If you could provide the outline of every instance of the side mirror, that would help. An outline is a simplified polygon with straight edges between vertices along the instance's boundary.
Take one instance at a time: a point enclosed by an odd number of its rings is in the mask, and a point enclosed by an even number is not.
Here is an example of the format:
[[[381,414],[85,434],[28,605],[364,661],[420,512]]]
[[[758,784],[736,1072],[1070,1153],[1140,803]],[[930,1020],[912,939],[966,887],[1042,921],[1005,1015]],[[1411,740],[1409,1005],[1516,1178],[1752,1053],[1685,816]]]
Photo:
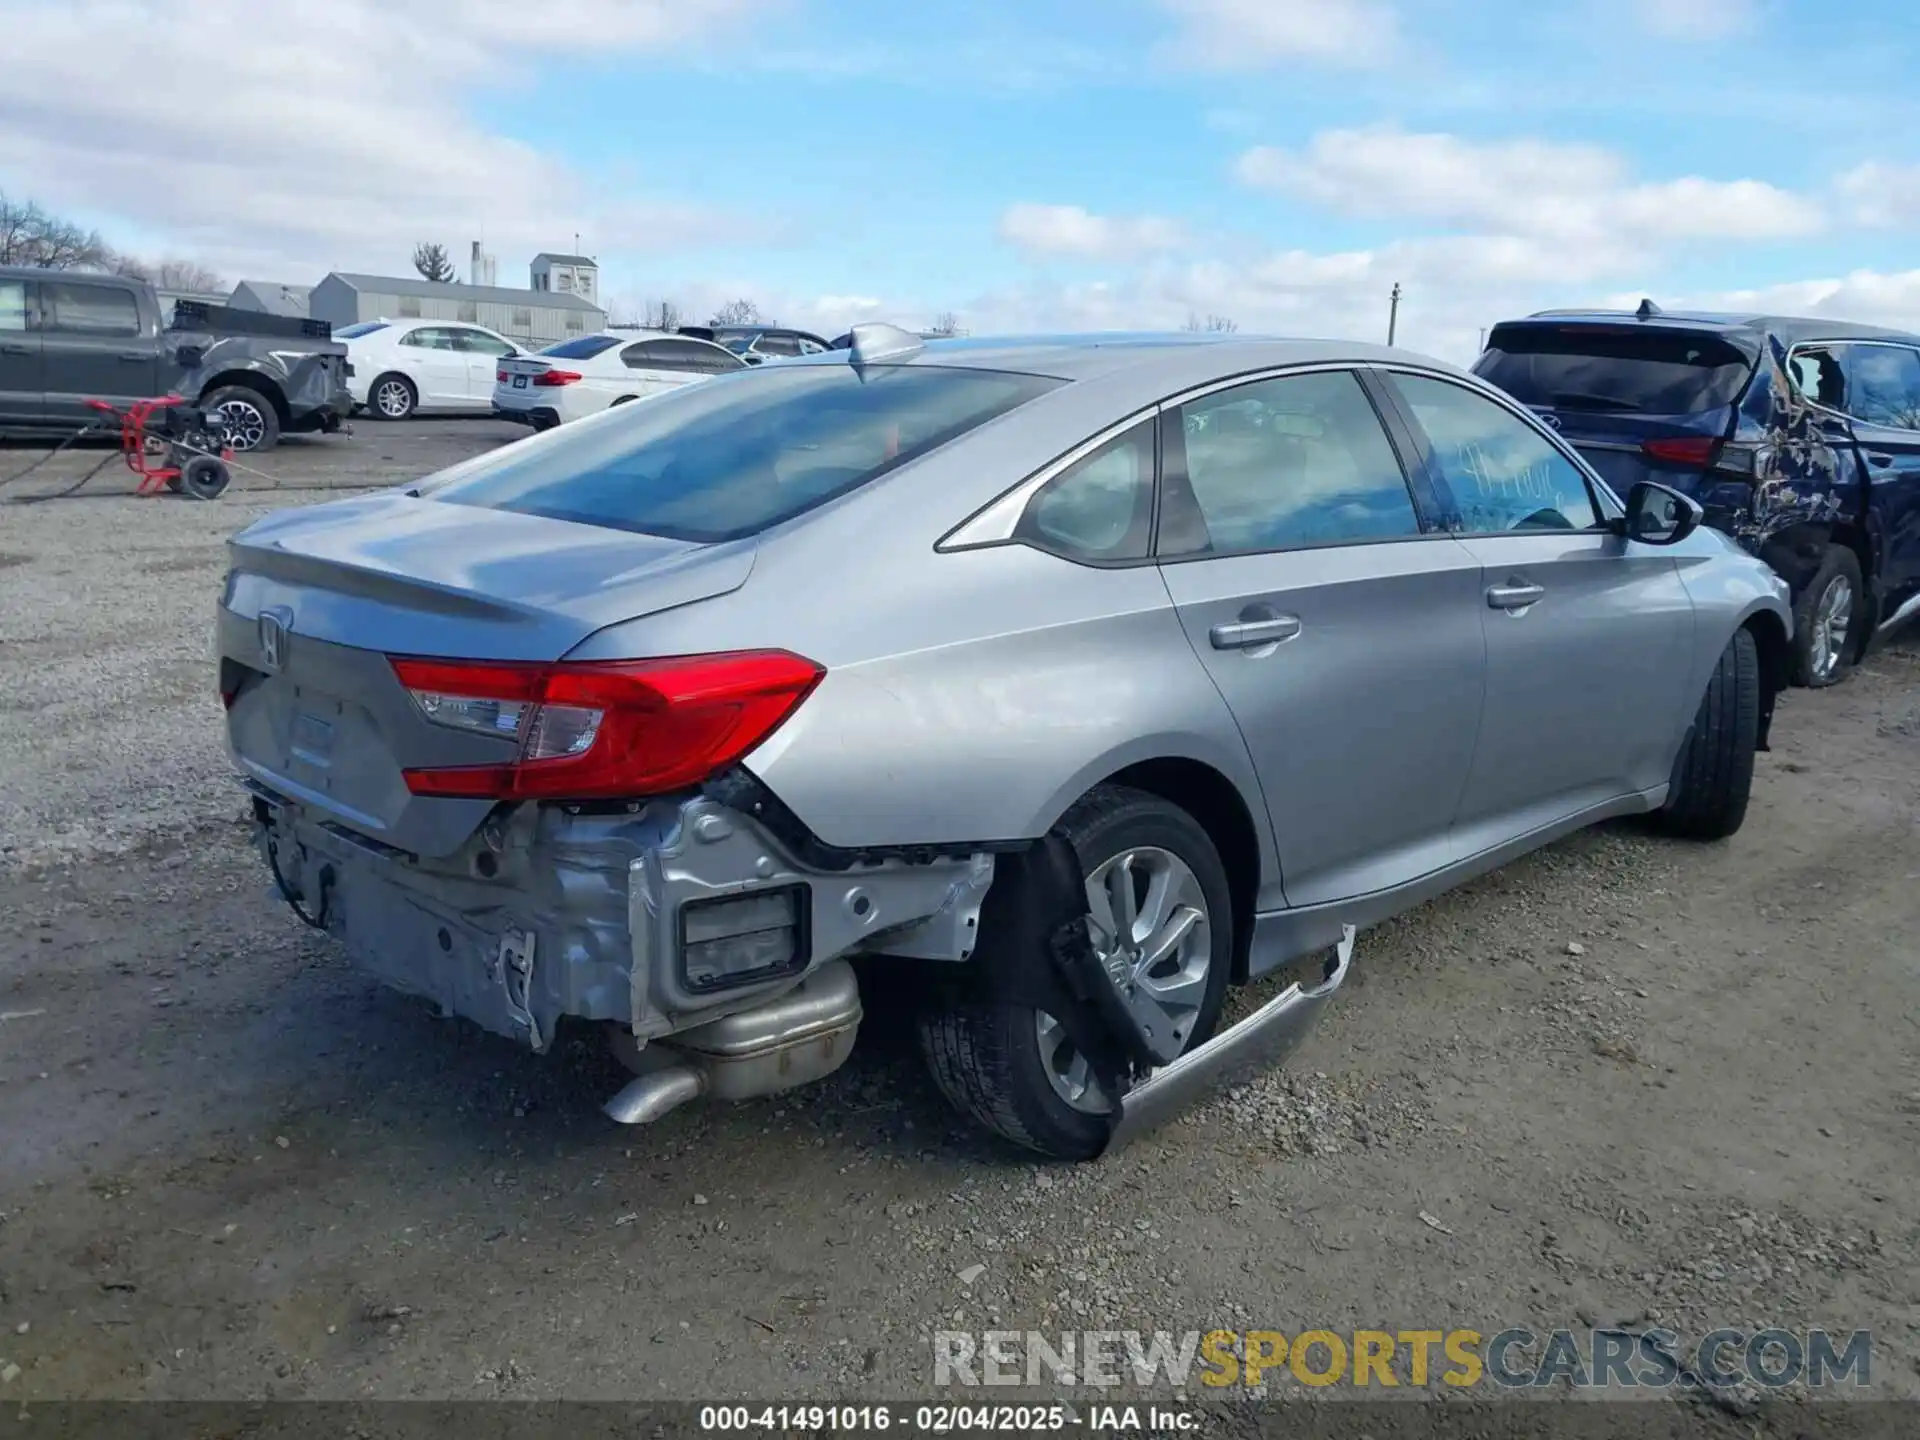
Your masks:
[[[1703,508],[1692,499],[1664,485],[1644,481],[1634,485],[1627,498],[1625,516],[1618,527],[1627,539],[1650,545],[1666,546],[1678,543],[1696,530],[1704,518]]]

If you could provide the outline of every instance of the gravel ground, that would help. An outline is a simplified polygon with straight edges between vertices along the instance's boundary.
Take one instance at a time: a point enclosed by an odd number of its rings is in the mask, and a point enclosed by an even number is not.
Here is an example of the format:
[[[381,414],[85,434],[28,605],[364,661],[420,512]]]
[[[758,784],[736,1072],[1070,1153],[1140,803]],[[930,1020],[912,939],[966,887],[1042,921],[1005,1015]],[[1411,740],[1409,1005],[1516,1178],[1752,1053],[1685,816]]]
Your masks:
[[[839,1076],[785,1100],[683,1110],[647,1131],[611,1127],[596,1108],[623,1076],[584,1038],[543,1061],[365,982],[270,897],[226,775],[207,645],[226,532],[291,495],[250,478],[217,504],[108,496],[0,508],[0,914],[0,1397],[619,1398],[926,1396],[932,1329],[1475,1328],[1664,1324],[1696,1339],[1714,1326],[1873,1329],[1875,1392],[1920,1399],[1920,844],[1920,652],[1899,641],[1839,690],[1786,697],[1745,830],[1724,846],[1685,846],[1621,825],[1578,836],[1361,937],[1354,980],[1290,1067],[1231,1091],[1107,1163],[1038,1167],[978,1136],[945,1109],[882,1011]],[[494,422],[422,422],[288,445],[260,461],[290,488],[395,483],[512,437]],[[0,475],[32,457],[0,448]]]

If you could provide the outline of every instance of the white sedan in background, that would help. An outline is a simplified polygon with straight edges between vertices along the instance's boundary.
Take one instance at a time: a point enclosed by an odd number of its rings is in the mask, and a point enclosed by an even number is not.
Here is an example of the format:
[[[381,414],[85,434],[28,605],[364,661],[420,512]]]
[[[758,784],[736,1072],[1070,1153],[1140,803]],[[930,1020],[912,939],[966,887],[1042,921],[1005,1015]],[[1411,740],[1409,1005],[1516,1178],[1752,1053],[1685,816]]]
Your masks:
[[[703,339],[660,332],[610,330],[561,342],[537,353],[499,361],[493,393],[493,414],[542,430],[631,401],[716,375],[746,369],[749,363],[725,347]]]
[[[524,353],[521,347],[496,332],[474,324],[439,321],[392,321],[383,319],[349,326],[334,332],[333,338],[346,344],[353,372],[348,383],[356,405],[382,420],[404,420],[420,410],[488,412],[492,407],[496,370],[502,359]]]

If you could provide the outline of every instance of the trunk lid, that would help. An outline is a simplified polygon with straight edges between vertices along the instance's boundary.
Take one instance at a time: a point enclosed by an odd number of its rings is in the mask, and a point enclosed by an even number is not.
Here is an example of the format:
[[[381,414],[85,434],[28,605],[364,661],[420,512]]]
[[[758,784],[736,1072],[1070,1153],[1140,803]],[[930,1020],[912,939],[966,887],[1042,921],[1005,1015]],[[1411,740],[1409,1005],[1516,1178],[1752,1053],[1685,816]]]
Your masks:
[[[399,681],[386,657],[398,654],[483,660],[556,661],[607,625],[727,593],[744,583],[753,566],[753,542],[709,545],[388,493],[268,516],[230,541],[231,566],[218,617],[223,690],[233,691],[227,723],[234,758],[252,778],[320,813],[326,821],[414,854],[439,857],[458,849],[492,807],[488,801],[414,797],[401,776],[406,768],[501,762],[512,758],[513,744],[429,723]]]

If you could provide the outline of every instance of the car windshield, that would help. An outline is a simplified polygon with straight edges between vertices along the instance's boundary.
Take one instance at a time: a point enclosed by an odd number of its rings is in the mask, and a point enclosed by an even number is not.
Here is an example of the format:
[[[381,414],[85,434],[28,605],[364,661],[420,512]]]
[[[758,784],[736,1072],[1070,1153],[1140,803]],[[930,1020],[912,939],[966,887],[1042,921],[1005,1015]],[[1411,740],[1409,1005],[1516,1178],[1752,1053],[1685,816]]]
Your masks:
[[[432,499],[702,542],[716,542],[759,533],[898,468],[1060,384],[1060,380],[1015,373],[920,365],[871,367],[863,374],[850,365],[815,364],[748,370],[678,389],[563,430],[539,445],[504,447],[445,485],[427,489]]]
[[[620,337],[607,335],[590,335],[559,342],[540,351],[539,354],[556,358],[577,359],[591,358],[620,343]]]
[[[1497,326],[1473,371],[1529,406],[1562,410],[1665,415],[1691,414],[1731,405],[1739,395],[1753,368],[1747,356],[1727,340],[1698,330],[1624,329],[1608,325],[1526,325]]]
[[[388,328],[388,321],[371,321],[351,325],[332,331],[332,338],[340,340],[358,338]]]

